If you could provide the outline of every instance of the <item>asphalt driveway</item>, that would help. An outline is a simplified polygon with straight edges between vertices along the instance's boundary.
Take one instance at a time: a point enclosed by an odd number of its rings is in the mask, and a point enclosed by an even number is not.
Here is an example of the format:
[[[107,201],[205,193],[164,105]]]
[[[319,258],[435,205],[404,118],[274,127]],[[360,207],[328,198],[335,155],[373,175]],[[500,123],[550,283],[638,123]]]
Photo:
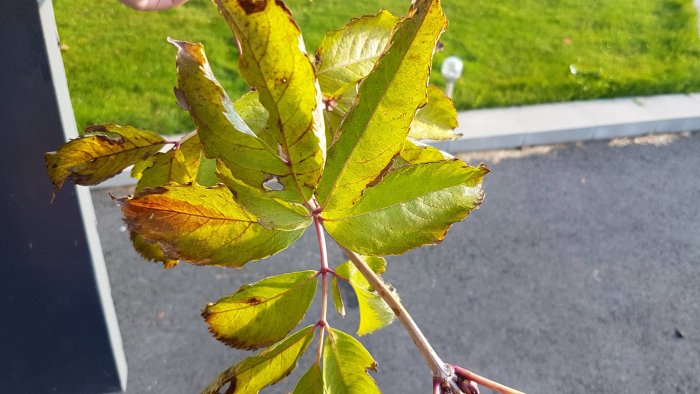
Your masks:
[[[390,258],[385,278],[399,290],[405,304],[443,359],[530,393],[700,393],[700,134],[596,142],[532,149],[471,154],[466,158],[474,164],[485,160],[493,170],[486,181],[486,201],[466,222],[454,226],[443,244]],[[169,271],[140,259],[132,249],[117,209],[104,189],[92,192],[129,368],[128,393],[198,393],[216,374],[247,354],[214,341],[198,313],[202,306],[264,276],[318,266],[313,230],[308,231],[298,243],[273,258],[236,270],[182,265]],[[390,327],[361,339],[379,363],[375,378],[385,394],[429,393],[431,379],[423,361],[397,322]],[[330,324],[350,331],[357,325],[356,309],[353,303],[346,318],[330,315]],[[305,359],[296,374],[266,392],[281,393],[289,391],[311,360]],[[337,264],[343,260],[337,248],[332,247],[331,261]],[[308,321],[317,320],[318,304],[313,304]],[[125,190],[111,189],[112,193],[123,194]]]

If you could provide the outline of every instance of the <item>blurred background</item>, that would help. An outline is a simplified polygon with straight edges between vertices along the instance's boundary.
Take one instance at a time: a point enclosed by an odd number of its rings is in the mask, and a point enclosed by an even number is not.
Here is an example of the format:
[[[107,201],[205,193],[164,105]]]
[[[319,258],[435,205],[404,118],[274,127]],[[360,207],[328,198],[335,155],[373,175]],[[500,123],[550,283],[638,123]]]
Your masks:
[[[700,44],[696,11],[691,0],[523,0],[485,1],[446,0],[442,3],[451,25],[441,39],[444,49],[436,54],[433,69],[437,71],[444,57],[455,55],[464,60],[464,76],[456,83],[454,99],[457,109],[466,109],[600,98],[700,91]],[[213,71],[233,99],[248,90],[236,69],[237,52],[230,31],[209,0],[191,0],[183,6],[169,11],[150,13],[135,12],[113,0],[55,0],[54,4],[71,96],[79,128],[91,124],[109,122],[136,125],[166,134],[179,133],[192,129],[188,115],[174,104],[172,89],[175,83],[175,49],[164,41],[167,37],[204,43]],[[303,32],[308,52],[312,55],[326,31],[340,28],[353,17],[375,13],[382,8],[403,16],[410,2],[406,0],[353,1],[339,0],[288,0],[289,5]],[[444,85],[439,72],[433,72],[432,83]]]

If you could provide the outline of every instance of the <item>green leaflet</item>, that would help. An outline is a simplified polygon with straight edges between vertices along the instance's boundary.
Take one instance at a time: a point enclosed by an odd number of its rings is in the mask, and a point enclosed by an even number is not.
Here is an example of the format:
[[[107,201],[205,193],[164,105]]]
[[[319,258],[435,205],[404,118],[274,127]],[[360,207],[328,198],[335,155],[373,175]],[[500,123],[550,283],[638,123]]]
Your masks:
[[[367,189],[354,206],[342,211],[323,211],[324,224],[330,235],[344,247],[365,255],[385,255],[400,254],[410,249],[429,244],[441,242],[452,223],[462,220],[474,209],[478,207],[483,198],[482,179],[489,170],[484,167],[471,167],[458,160],[427,163],[406,166],[389,173],[375,186]]]
[[[198,134],[207,157],[220,159],[235,173],[237,178],[254,188],[265,191],[264,183],[271,179],[277,179],[286,186],[292,181],[289,168],[279,156],[256,135],[237,113],[227,94],[215,78],[208,62],[202,45],[183,41],[169,40],[178,50],[177,58],[178,86],[176,91],[190,113],[193,120],[198,129]],[[273,192],[272,194],[294,198],[297,194],[293,189],[291,193]]]
[[[316,78],[315,71],[305,51],[300,31],[286,6],[280,1],[224,0],[215,0],[220,12],[225,18],[238,42],[241,53],[239,60],[240,71],[245,80],[259,93],[259,99],[268,112],[267,126],[260,137],[276,149],[289,167],[296,192],[303,202],[311,198],[321,176],[326,156],[325,150],[326,146],[322,99]]]
[[[376,363],[367,350],[353,337],[341,331],[334,329],[329,329],[329,334],[324,343],[323,360],[323,377],[327,394],[379,394],[380,392],[374,381],[367,372],[369,369],[376,370]]]
[[[361,195],[362,191],[386,170],[394,157],[401,151],[416,110],[425,104],[427,99],[426,89],[434,46],[447,23],[438,0],[418,0],[409,11],[409,16],[399,23],[392,37],[389,49],[382,56],[371,73],[360,83],[358,96],[342,123],[339,138],[329,151],[327,164],[317,192],[318,201],[324,209],[335,210],[348,208]]]
[[[340,123],[352,104],[357,93],[356,88],[357,83],[369,74],[379,57],[385,50],[398,19],[383,9],[377,15],[361,17],[353,20],[341,29],[329,32],[324,37],[316,52],[317,70],[319,84],[325,100],[328,104],[324,112],[327,131],[327,138],[329,148],[339,136],[338,131]]]
[[[227,167],[220,162],[217,166],[217,176],[231,191],[234,195],[237,202],[249,212],[256,216],[260,224],[268,228],[290,231],[299,229],[303,229],[307,227],[312,223],[312,219],[307,209],[301,204],[288,202],[281,199],[270,197],[266,193],[250,187],[235,178]]]
[[[129,126],[122,126],[110,124],[89,127],[86,134],[61,146],[58,151],[45,153],[44,157],[48,174],[57,192],[68,179],[79,185],[95,185],[118,174],[127,167],[158,152],[164,145],[166,141],[155,132],[142,130]]]
[[[264,135],[265,133],[264,129],[267,124],[269,115],[266,109],[259,101],[259,93],[256,91],[252,91],[247,93],[237,100],[233,102],[233,107],[243,120],[251,129],[256,135]]]
[[[266,349],[258,355],[247,358],[223,372],[208,386],[203,390],[201,394],[217,394],[224,385],[231,383],[226,394],[256,394],[262,389],[279,381],[290,374],[296,366],[298,360],[305,351],[315,335],[314,326],[309,326],[300,330],[291,336]]]
[[[131,172],[131,176],[139,180],[136,187],[136,191],[138,192],[145,188],[150,188],[165,185],[171,182],[179,184],[184,184],[192,182],[197,178],[200,163],[201,153],[201,146],[197,134],[192,134],[185,137],[178,147],[170,150],[164,153],[157,153],[145,160],[139,162],[135,164]]]
[[[398,19],[386,10],[382,10],[376,15],[362,17],[354,19],[341,29],[329,32],[325,35],[316,52],[318,81],[325,97],[336,98],[346,94],[355,97],[355,85],[370,73],[379,57],[385,50]]]
[[[403,166],[407,164],[415,164],[435,162],[450,160],[454,160],[455,157],[446,152],[441,151],[436,148],[413,141],[409,138],[406,142],[400,154],[400,158],[403,163],[399,163],[398,159],[394,164],[395,168]]]
[[[319,364],[315,362],[306,373],[302,377],[296,385],[292,394],[324,394],[326,393],[323,380],[323,373]]]
[[[337,277],[333,275],[331,282],[331,288],[332,296],[335,308],[337,313],[342,316],[345,316],[345,308],[344,304],[338,283]]]
[[[348,261],[338,266],[335,271],[337,276],[348,281],[353,288],[357,296],[359,308],[360,319],[357,334],[361,336],[388,326],[396,317],[394,313],[386,303],[374,290],[374,289],[365,278],[355,267],[352,262]],[[386,261],[380,257],[367,256],[365,260],[375,273],[380,274],[385,271]]]
[[[427,104],[418,110],[411,124],[408,136],[415,139],[444,140],[457,138],[462,135],[452,131],[458,126],[457,117],[457,112],[451,99],[444,94],[440,88],[430,85],[427,90],[428,98]]]
[[[197,265],[217,265],[233,267],[241,267],[247,262],[267,257],[284,249],[300,237],[304,229],[289,231],[267,228],[260,224],[255,216],[236,203],[230,191],[224,186],[208,188],[194,184],[186,186],[174,185],[150,189],[146,189],[134,197],[127,197],[118,200],[129,229],[151,242],[159,243],[168,259],[178,259],[185,260]]]
[[[147,260],[157,262],[162,262],[165,269],[173,268],[178,264],[178,260],[168,259],[165,255],[159,244],[145,240],[143,237],[134,232],[130,232],[130,238],[134,248],[141,256]]]
[[[284,338],[302,319],[313,299],[316,287],[316,271],[310,270],[269,277],[255,283],[242,286],[234,293],[206,306],[202,311],[202,315],[209,325],[211,331],[217,339],[233,347],[241,349],[256,349],[267,346]]]

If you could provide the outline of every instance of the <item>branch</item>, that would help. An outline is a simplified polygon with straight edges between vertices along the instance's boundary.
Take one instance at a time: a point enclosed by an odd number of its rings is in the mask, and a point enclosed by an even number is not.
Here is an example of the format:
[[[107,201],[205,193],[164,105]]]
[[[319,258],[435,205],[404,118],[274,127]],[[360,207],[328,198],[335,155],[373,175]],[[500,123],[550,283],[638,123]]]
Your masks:
[[[461,367],[448,365],[442,361],[407,311],[383,281],[367,264],[361,256],[346,248],[340,246],[355,266],[363,275],[392,310],[406,330],[432,371],[434,379],[447,383],[454,391],[463,392],[455,385],[458,378],[468,379],[502,394],[525,394],[519,391],[480,376]]]
[[[361,256],[352,251],[340,246],[349,258],[382,298],[387,303],[406,330],[418,349],[424,357],[434,376],[444,381],[450,380],[453,375],[452,371],[446,363],[442,361],[423,334],[410,315],[382,280],[367,264]]]

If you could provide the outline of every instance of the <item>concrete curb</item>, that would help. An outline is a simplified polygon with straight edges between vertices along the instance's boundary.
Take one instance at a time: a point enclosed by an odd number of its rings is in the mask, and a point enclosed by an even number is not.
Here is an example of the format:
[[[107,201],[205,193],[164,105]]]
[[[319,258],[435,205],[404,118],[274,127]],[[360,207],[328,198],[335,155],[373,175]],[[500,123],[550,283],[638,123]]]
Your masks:
[[[467,111],[458,114],[459,124],[458,131],[465,136],[455,140],[431,143],[435,146],[452,153],[472,151],[515,148],[525,146],[617,138],[661,132],[679,132],[700,130],[700,93],[686,95],[680,94],[596,100]]]
[[[700,93],[687,94],[678,94],[596,100],[465,111],[458,114],[459,126],[457,130],[465,136],[455,140],[430,143],[450,153],[515,148],[525,146],[550,144],[626,137],[654,133],[682,132],[700,130]],[[133,185],[135,181],[129,177],[128,171],[94,187],[103,188]],[[168,139],[177,139],[182,136],[169,136]]]

